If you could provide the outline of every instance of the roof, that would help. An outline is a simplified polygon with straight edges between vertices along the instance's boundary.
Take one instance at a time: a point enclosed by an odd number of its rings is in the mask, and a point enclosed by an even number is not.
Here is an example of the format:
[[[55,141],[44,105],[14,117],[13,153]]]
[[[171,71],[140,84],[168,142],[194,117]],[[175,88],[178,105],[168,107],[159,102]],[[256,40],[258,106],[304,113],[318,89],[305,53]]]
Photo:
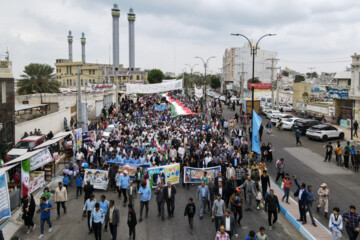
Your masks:
[[[14,164],[16,164],[23,161],[28,159],[32,157],[38,153],[44,150],[45,149],[36,149],[38,150],[30,151],[10,161],[3,165],[12,166]]]
[[[29,136],[20,140],[23,141],[35,141],[41,138],[44,138],[44,136]]]
[[[0,175],[1,175],[12,168],[16,166],[18,164],[16,164],[9,166],[0,168]]]
[[[48,104],[16,104],[15,107],[15,111],[20,111],[34,108],[39,107],[45,106]]]
[[[73,133],[70,131],[66,132],[60,132],[55,135],[54,136],[53,138],[45,142],[34,148],[35,149],[43,149],[48,146],[49,146],[58,142],[69,135],[70,135]]]
[[[337,72],[334,77],[334,79],[351,79],[351,71],[344,71],[340,72]]]

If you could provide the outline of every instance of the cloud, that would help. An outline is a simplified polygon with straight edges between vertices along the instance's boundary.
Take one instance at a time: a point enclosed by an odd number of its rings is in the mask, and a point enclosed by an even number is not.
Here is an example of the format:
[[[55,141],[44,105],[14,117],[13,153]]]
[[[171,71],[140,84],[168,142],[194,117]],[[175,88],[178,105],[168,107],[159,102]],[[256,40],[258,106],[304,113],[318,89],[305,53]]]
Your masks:
[[[135,26],[136,44],[136,66],[146,69],[157,67],[165,71],[183,72],[186,63],[192,64],[200,62],[194,56],[208,57],[215,55],[216,59],[211,60],[209,68],[213,73],[218,72],[222,65],[222,57],[226,48],[243,46],[247,41],[239,37],[230,36],[230,33],[242,33],[255,40],[266,33],[277,33],[276,37],[262,39],[261,48],[277,52],[280,59],[279,66],[295,68],[299,71],[308,71],[309,67],[315,66],[317,71],[339,71],[348,66],[349,62],[317,63],[313,59],[345,59],[358,50],[357,40],[360,33],[353,30],[360,28],[360,20],[357,16],[360,9],[360,2],[353,0],[342,1],[330,0],[305,1],[290,0],[286,1],[278,0],[195,0],[170,1],[162,0],[128,0],[118,2],[121,11],[120,24],[120,62],[128,66],[128,29],[127,14],[131,6],[137,15]],[[112,28],[111,9],[114,1],[82,0],[61,0],[53,1],[37,0],[21,1],[10,1],[0,9],[1,20],[7,24],[1,24],[0,53],[9,48],[15,76],[19,76],[25,65],[34,62],[53,64],[57,58],[67,58],[67,32],[72,29],[74,37],[74,60],[80,60],[81,56],[80,40],[81,32],[85,32],[87,39],[86,51],[87,55],[87,62],[109,63],[109,48],[112,44]],[[198,65],[195,70],[203,71],[202,65]]]

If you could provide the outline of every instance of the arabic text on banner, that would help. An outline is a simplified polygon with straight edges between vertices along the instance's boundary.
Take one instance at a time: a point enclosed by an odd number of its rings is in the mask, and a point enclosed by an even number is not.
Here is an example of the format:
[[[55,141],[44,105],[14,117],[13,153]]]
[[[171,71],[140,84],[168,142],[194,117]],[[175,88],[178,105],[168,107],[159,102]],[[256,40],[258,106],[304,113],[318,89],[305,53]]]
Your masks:
[[[149,174],[150,184],[153,188],[156,187],[161,181],[166,186],[167,182],[172,182],[170,183],[175,184],[179,183],[180,173],[180,164],[175,164],[167,165],[155,167],[151,167],[147,170]]]
[[[139,166],[142,172],[143,168],[148,167],[148,165],[133,164],[129,164],[117,163],[118,167],[119,165],[119,170],[121,170],[123,172],[125,169],[128,173],[128,175],[131,179],[135,179],[135,174],[137,170],[137,169]]]
[[[214,180],[217,175],[221,170],[221,167],[219,166],[215,167],[207,168],[201,168],[185,167],[184,170],[184,183],[200,183],[202,182],[202,178],[204,175],[205,170],[207,173],[207,178]]]
[[[52,161],[52,157],[48,148],[40,152],[30,158],[30,171],[36,170],[37,169]]]
[[[84,180],[84,182],[85,184],[88,179],[90,180],[90,184],[96,189],[106,190],[108,186],[109,179],[108,178],[108,171],[103,170],[91,169],[85,169]]]
[[[10,202],[9,197],[8,188],[6,175],[5,173],[1,175],[0,176],[0,220],[7,218],[11,216]]]
[[[160,83],[156,84],[133,84],[127,83],[126,86],[126,92],[127,94],[140,93],[144,94],[155,93],[165,92],[174,90],[178,90],[183,88],[183,80],[176,80],[178,81],[173,81]]]

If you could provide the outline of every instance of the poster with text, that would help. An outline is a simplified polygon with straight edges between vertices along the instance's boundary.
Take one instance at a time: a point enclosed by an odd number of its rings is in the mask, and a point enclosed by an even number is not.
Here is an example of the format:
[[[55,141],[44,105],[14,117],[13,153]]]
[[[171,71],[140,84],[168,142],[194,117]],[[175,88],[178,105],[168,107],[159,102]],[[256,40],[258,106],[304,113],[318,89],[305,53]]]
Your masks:
[[[108,186],[109,179],[108,178],[108,171],[103,170],[91,169],[85,169],[84,179],[83,184],[84,184],[88,181],[86,180],[90,180],[90,184],[93,185],[94,189],[106,190]]]
[[[142,172],[143,168],[147,167],[148,165],[131,164],[129,164],[117,163],[119,167],[119,168],[122,172],[126,170],[128,172],[128,176],[132,179],[135,179],[135,174],[137,170],[138,167],[140,167]]]
[[[0,176],[0,220],[7,218],[11,216],[10,202],[9,197],[8,188],[6,175],[5,173],[1,175]]]
[[[30,171],[33,171],[41,167],[42,167],[48,163],[52,161],[52,157],[50,152],[48,148],[36,154],[30,158]]]
[[[170,183],[175,184],[179,183],[180,173],[180,164],[175,164],[167,165],[156,167],[152,167],[148,168],[149,177],[150,181],[150,185],[154,188],[155,187],[161,182],[166,186],[167,182],[172,182]]]
[[[201,183],[202,181],[202,177],[204,176],[204,172],[208,173],[207,174],[207,178],[211,179],[214,181],[215,178],[221,170],[221,167],[219,166],[215,167],[207,168],[199,168],[185,167],[184,170],[184,183]]]

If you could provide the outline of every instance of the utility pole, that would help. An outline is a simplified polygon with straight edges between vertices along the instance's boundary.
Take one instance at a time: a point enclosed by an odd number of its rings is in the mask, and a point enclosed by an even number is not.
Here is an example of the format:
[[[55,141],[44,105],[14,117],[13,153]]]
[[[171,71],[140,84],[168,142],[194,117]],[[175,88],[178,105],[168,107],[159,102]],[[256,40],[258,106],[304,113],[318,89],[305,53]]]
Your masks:
[[[81,71],[80,67],[77,67],[77,84],[78,88],[77,103],[77,121],[79,127],[79,124],[82,128],[82,111],[81,94]]]
[[[240,84],[239,89],[240,87],[239,96],[241,100],[243,97],[243,92],[244,88],[243,86],[245,75],[245,73],[248,73],[244,71],[244,63],[241,63],[241,67],[242,71],[239,73],[241,74],[240,79]]]
[[[271,67],[267,67],[267,69],[271,69],[271,105],[273,110],[275,105],[274,100],[274,88],[275,78],[274,80],[275,74],[275,70],[279,68],[277,68],[275,67],[277,62],[280,59],[272,58],[270,59],[266,59],[270,61],[271,61]],[[278,106],[278,102],[277,100],[277,104]],[[278,111],[278,108],[277,109]]]
[[[276,109],[279,109],[279,81],[281,77],[280,78],[281,72],[281,67],[279,68],[280,70],[280,72],[277,77],[276,82]]]

